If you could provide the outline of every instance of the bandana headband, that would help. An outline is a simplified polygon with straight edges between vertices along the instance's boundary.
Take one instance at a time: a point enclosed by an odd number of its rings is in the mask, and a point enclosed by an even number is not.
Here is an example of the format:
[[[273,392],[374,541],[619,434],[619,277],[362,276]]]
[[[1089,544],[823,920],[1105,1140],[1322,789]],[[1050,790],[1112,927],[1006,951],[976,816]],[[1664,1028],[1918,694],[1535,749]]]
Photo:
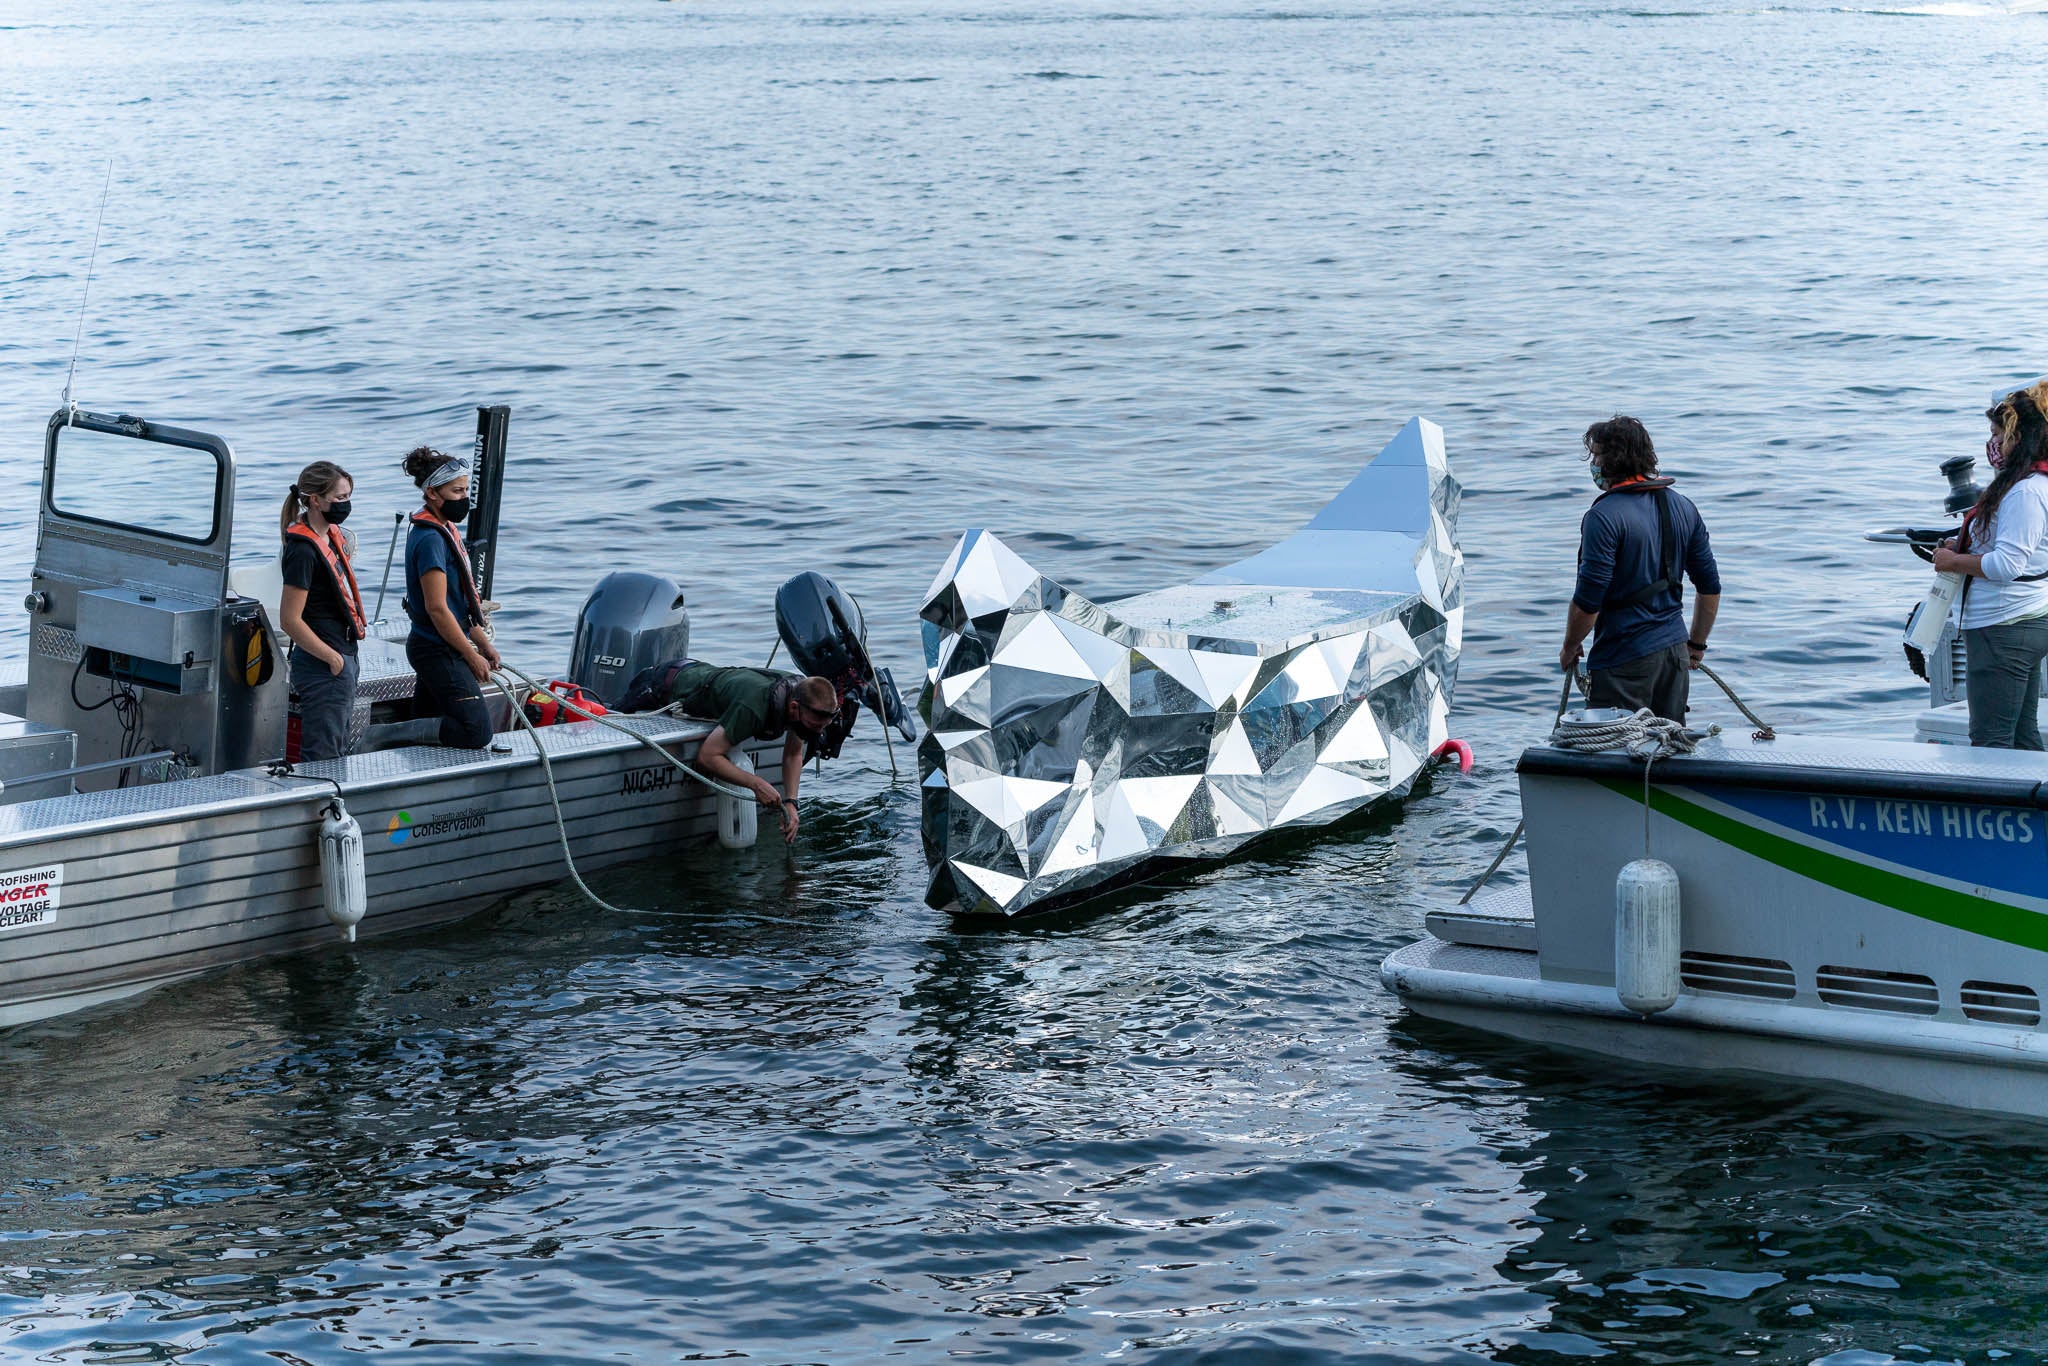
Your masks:
[[[443,486],[470,473],[470,464],[465,458],[450,458],[433,470],[421,486],[430,489]]]

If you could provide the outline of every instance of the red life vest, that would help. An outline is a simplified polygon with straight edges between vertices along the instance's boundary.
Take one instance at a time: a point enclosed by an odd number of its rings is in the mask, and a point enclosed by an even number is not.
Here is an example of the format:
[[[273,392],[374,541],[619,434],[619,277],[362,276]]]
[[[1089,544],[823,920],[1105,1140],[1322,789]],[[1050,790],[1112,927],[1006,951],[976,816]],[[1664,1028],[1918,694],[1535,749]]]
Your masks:
[[[345,542],[339,529],[330,525],[326,539],[322,539],[304,520],[293,522],[286,535],[297,535],[312,544],[327,567],[337,592],[348,612],[349,618],[347,625],[352,640],[367,639],[367,623],[360,592],[345,551]]]
[[[447,537],[455,553],[455,558],[460,568],[461,590],[468,606],[472,626],[483,624],[484,616],[481,598],[475,583],[466,550],[455,526],[423,510],[410,515],[412,525],[436,528]]]

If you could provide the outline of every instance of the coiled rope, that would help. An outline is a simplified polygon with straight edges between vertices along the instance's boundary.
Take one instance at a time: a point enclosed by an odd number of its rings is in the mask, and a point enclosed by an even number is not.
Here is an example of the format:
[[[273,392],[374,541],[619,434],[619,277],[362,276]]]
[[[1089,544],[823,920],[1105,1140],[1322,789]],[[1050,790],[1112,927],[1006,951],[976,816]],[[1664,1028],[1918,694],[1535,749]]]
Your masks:
[[[1689,729],[1681,724],[1658,716],[1645,707],[1630,715],[1595,717],[1584,711],[1560,713],[1547,743],[1552,747],[1581,753],[1622,752],[1647,760],[1694,752],[1701,741],[1720,732],[1718,724],[1703,731]]]

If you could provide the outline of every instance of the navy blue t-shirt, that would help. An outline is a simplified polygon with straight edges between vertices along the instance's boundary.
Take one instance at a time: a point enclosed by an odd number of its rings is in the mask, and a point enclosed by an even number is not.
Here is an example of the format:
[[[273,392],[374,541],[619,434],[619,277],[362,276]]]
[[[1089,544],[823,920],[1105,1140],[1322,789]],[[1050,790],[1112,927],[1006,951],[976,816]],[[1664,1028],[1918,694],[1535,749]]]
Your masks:
[[[423,574],[439,569],[446,577],[445,602],[465,634],[472,625],[469,603],[462,586],[463,569],[447,536],[436,528],[414,524],[409,532],[405,554],[405,607],[415,633],[434,640],[441,639],[426,611],[421,586]]]
[[[1689,629],[1682,616],[1683,590],[1677,584],[1633,606],[1606,606],[1660,579],[1661,551],[1656,491],[1616,490],[1598,497],[1583,519],[1574,603],[1584,611],[1599,614],[1594,641],[1585,665],[1590,672],[1608,669],[1687,641]],[[1708,533],[1693,503],[1668,488],[1662,495],[1667,501],[1684,573],[1699,594],[1719,595],[1721,587]]]

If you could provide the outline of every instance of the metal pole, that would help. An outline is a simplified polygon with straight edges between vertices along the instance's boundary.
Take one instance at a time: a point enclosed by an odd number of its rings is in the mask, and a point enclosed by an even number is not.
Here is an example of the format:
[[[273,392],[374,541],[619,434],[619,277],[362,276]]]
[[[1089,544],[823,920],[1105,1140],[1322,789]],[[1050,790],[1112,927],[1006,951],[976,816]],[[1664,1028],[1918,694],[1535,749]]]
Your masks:
[[[387,550],[387,556],[380,585],[373,624],[383,624],[383,611],[390,572],[395,554],[395,549],[400,530],[406,521],[406,514],[401,512],[395,515],[394,527]]]

